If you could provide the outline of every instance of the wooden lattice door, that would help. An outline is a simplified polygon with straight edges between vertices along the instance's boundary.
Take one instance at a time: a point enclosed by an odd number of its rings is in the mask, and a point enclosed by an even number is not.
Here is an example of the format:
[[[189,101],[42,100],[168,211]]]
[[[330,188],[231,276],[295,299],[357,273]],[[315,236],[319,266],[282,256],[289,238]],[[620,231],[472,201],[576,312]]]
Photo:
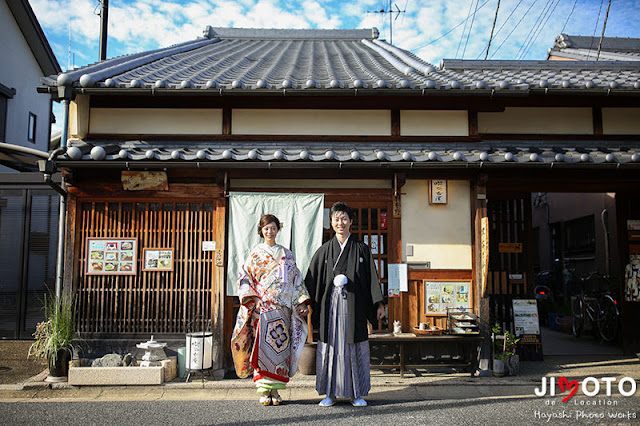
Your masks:
[[[488,294],[528,295],[532,289],[530,268],[531,264],[529,257],[531,248],[531,206],[529,198],[501,199],[491,199],[487,204],[487,209],[489,220],[489,241],[490,245],[489,254],[489,270],[487,288]]]
[[[77,252],[78,272],[78,332],[87,335],[93,335],[126,337],[141,334],[182,334],[189,331],[194,322],[210,324],[212,311],[212,302],[217,284],[214,261],[215,251],[203,251],[203,241],[216,241],[216,204],[211,201],[150,201],[122,202],[79,202],[77,241],[80,247]],[[137,275],[86,275],[86,241],[88,237],[95,238],[105,237],[138,238]],[[143,248],[173,248],[173,271],[142,271]]]

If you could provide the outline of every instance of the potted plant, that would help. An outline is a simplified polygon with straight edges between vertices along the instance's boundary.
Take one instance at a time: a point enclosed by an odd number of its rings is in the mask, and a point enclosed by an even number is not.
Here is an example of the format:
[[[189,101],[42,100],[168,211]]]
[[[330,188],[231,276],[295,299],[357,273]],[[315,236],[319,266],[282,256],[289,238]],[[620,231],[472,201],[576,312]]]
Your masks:
[[[502,328],[498,322],[493,326],[492,330],[494,338],[494,349],[493,372],[494,376],[503,376],[508,373],[510,375],[516,375],[519,371],[519,356],[515,353],[517,345],[520,339],[507,330],[502,336]]]
[[[45,320],[37,324],[36,329],[33,336],[35,340],[29,350],[28,356],[32,356],[46,360],[49,368],[49,375],[45,381],[65,381],[68,374],[69,362],[72,358],[73,352],[77,347],[75,339],[75,298],[68,296],[57,297],[53,296],[45,297],[43,307]]]

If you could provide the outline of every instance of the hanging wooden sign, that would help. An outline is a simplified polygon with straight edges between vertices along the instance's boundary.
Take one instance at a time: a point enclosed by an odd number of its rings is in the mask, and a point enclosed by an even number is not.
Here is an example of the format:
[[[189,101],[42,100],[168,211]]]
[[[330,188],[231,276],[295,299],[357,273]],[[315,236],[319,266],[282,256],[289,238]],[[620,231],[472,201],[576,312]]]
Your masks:
[[[168,181],[166,172],[131,171],[121,171],[121,178],[123,189],[128,191],[151,190],[155,190],[168,191]]]
[[[435,179],[429,181],[429,204],[447,204],[448,193],[447,192],[447,180],[441,179]]]

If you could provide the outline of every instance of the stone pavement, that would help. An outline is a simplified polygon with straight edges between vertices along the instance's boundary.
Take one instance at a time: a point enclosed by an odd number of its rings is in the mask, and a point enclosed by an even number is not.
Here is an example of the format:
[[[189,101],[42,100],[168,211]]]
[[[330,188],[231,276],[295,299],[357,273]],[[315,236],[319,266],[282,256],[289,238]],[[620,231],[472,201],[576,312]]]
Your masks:
[[[449,369],[407,371],[402,379],[397,371],[371,370],[372,390],[369,398],[373,400],[395,399],[408,400],[462,398],[487,398],[511,396],[534,396],[533,390],[540,385],[542,377],[565,377],[579,381],[587,377],[631,377],[640,383],[640,360],[635,356],[624,356],[617,348],[604,346],[593,340],[582,339],[577,347],[569,349],[567,345],[576,343],[575,339],[561,333],[544,331],[543,342],[551,347],[545,349],[545,353],[574,353],[570,355],[546,355],[544,361],[522,361],[519,376],[501,377],[471,377],[468,373]],[[42,381],[46,376],[43,364],[26,360],[26,352],[30,342],[16,342],[0,341],[0,367],[7,366],[12,370],[0,372],[0,401],[53,400],[102,400],[106,401],[129,400],[237,400],[257,398],[253,382],[249,379],[233,379],[213,380],[205,375],[204,381],[197,374],[188,384],[179,379],[157,386],[72,386],[66,383],[50,384]],[[315,377],[296,374],[282,395],[285,400],[319,400],[315,387]]]

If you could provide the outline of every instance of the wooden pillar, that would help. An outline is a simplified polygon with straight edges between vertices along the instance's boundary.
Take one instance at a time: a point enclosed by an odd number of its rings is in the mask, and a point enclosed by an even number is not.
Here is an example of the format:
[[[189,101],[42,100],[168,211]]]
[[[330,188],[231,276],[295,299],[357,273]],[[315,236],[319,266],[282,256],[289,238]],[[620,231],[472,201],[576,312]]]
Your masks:
[[[472,196],[471,204],[473,215],[472,223],[474,231],[472,244],[473,250],[473,264],[475,287],[477,292],[476,303],[476,311],[481,319],[480,323],[480,335],[485,337],[480,349],[479,360],[479,370],[488,370],[492,369],[490,343],[490,333],[491,325],[489,324],[490,310],[488,283],[482,289],[483,278],[482,257],[482,220],[487,217],[487,188],[488,176],[485,174],[480,174],[472,184],[471,192]]]

